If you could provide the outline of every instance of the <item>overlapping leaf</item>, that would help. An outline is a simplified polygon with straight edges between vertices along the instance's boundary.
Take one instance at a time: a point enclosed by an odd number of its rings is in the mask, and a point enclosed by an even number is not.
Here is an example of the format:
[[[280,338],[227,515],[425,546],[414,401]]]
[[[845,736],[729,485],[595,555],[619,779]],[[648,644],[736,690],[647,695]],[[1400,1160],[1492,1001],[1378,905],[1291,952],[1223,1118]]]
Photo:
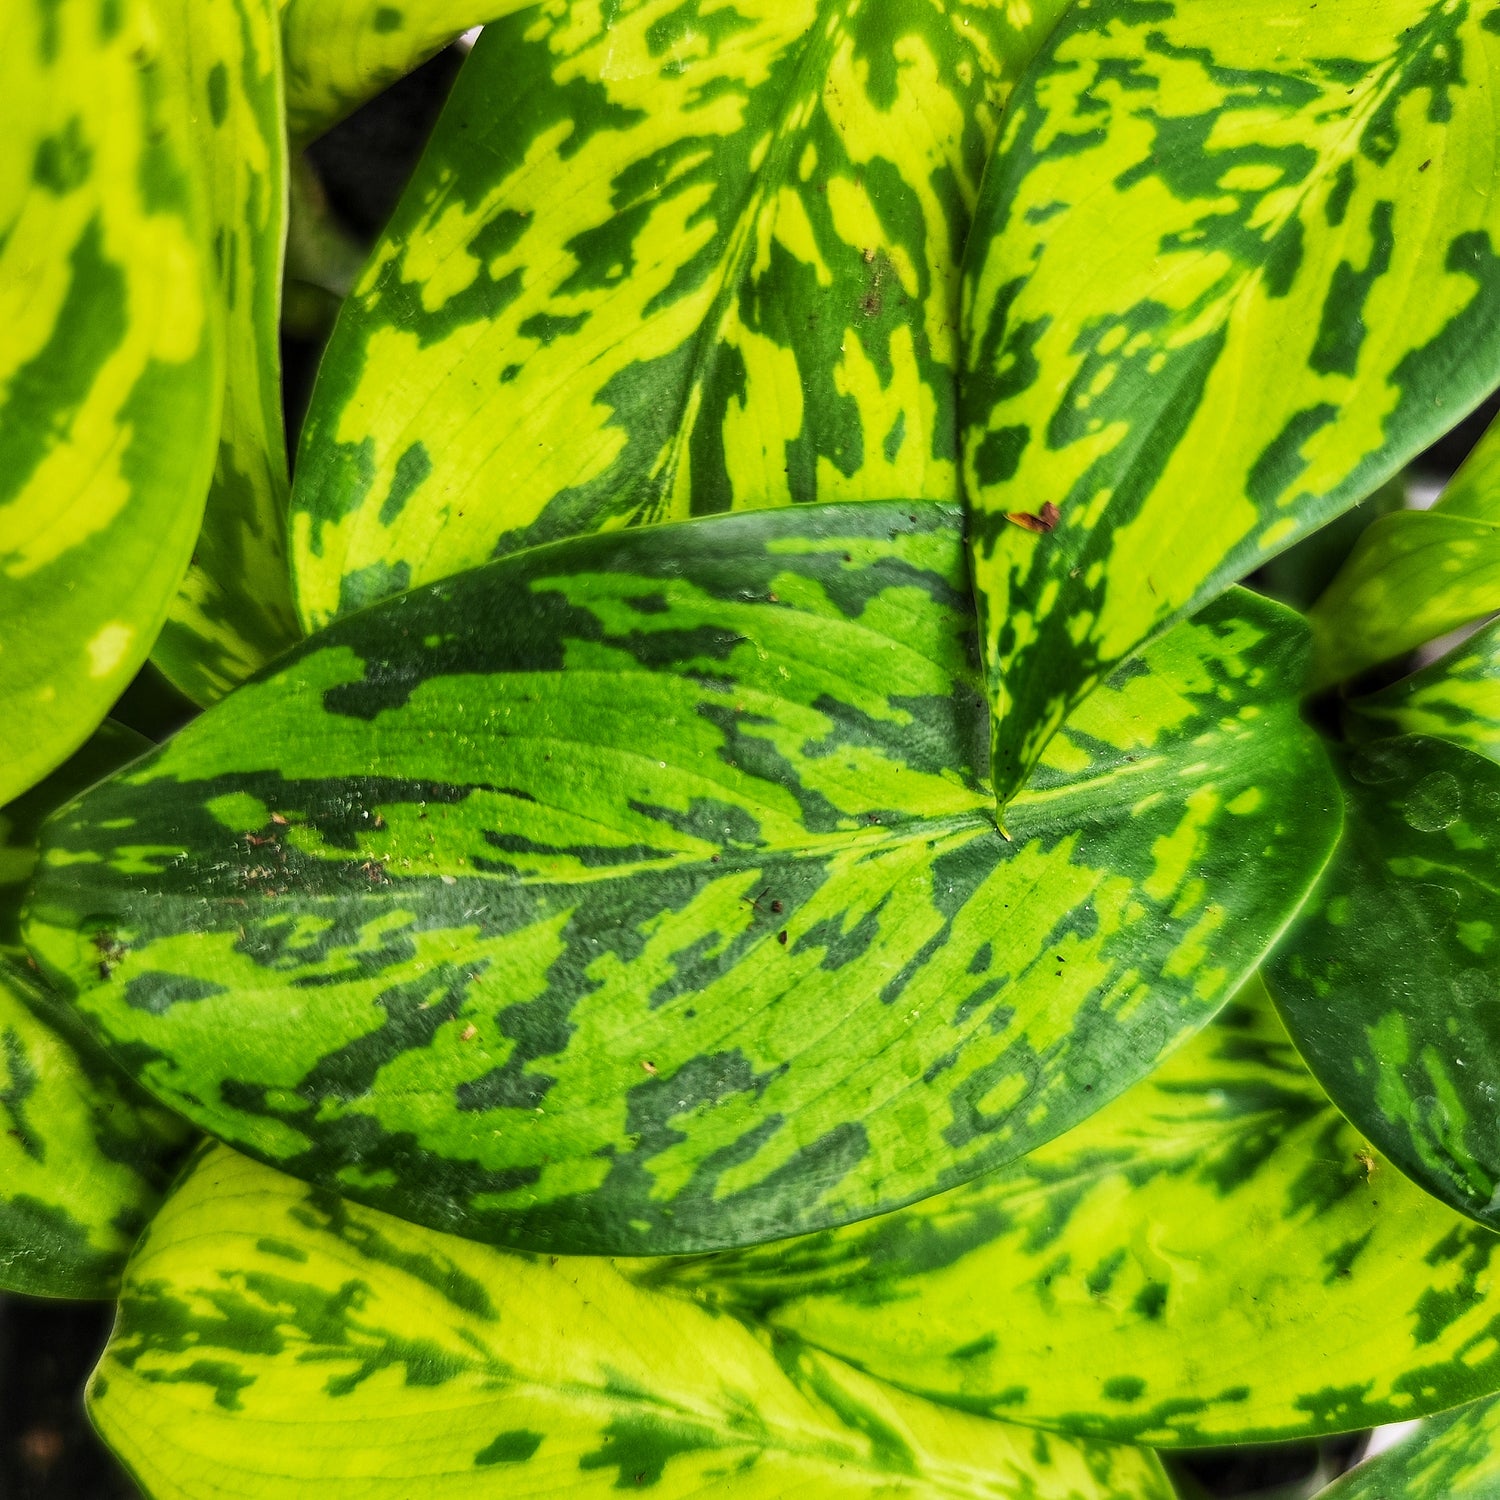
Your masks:
[[[243,0],[206,6],[193,0],[160,0],[168,33],[180,39],[175,60],[194,113],[194,146],[215,253],[215,315],[222,321],[227,380],[216,466],[193,559],[152,657],[178,689],[201,705],[213,701],[293,642],[299,633],[292,599],[285,533],[289,485],[280,396],[279,318],[287,191],[278,7],[273,0]]]
[[[1351,702],[1348,723],[1355,736],[1367,736],[1372,731],[1436,736],[1500,762],[1500,620],[1480,631],[1438,661],[1383,690]]]
[[[420,168],[335,331],[308,416],[294,497],[294,551],[300,609],[311,626],[409,585],[453,573],[519,547],[607,527],[794,501],[958,497],[956,435],[958,257],[1006,88],[1062,6],[1059,0],[1016,6],[996,0],[745,0],[733,7],[633,0],[617,5],[533,7],[486,29],[464,68]]]
[[[1267,978],[1300,1051],[1338,1105],[1398,1166],[1438,1197],[1491,1227],[1500,1227],[1500,1114],[1495,1082],[1500,1070],[1500,764],[1444,740],[1405,735],[1360,746],[1345,758],[1346,828],[1339,849],[1306,913],[1268,966]]]
[[[0,812],[0,1127],[0,1288],[32,1294],[77,1297],[112,1296],[128,1250],[156,1205],[185,1138],[185,1127],[142,1099],[85,1039],[60,1037],[33,1012],[52,1009],[19,944],[21,898],[35,858],[35,838],[43,818],[65,800],[149,747],[147,741],[107,723],[72,759],[28,794]]]
[[[1099,0],[1069,10],[1014,99],[970,239],[964,434],[965,487],[976,509],[975,568],[996,719],[996,791],[1008,799],[1080,693],[1157,630],[1370,490],[1500,381],[1500,189],[1492,100],[1500,63],[1500,11],[1491,0],[1375,0],[1357,5],[1286,0]]]
[[[1500,1387],[1500,1354],[1494,1343],[1500,1297],[1491,1280],[1500,1238],[1453,1213],[1386,1166],[1339,1114],[1296,1056],[1257,979],[1207,1031],[1107,1109],[1018,1164],[893,1214],[803,1240],[703,1258],[621,1264],[635,1280],[757,1318],[914,1392],[1025,1423],[1170,1447],[1279,1439],[1347,1430],[1428,1413]]]
[[[211,299],[208,239],[193,163],[189,109],[175,55],[183,40],[166,30],[151,0],[83,0],[66,6],[19,0],[0,16],[0,85],[6,144],[0,158],[0,462],[0,803],[33,786],[85,740],[145,658],[190,558],[212,466],[220,403],[221,355]]]
[[[601,1260],[533,1260],[436,1234],[339,1201],[218,1147],[201,1157],[160,1214],[130,1266],[117,1329],[92,1383],[90,1410],[102,1433],[155,1500],[298,1500],[314,1491],[333,1500],[601,1497],[638,1489],[664,1499],[780,1500],[791,1495],[919,1500],[1169,1500],[1172,1490],[1147,1452],[1051,1438],[945,1409],[894,1391],[810,1350],[771,1346],[738,1323],[635,1288]]]
[[[107,1044],[153,1091],[211,1131],[288,1170],[437,1227],[529,1247],[650,1253],[742,1243],[857,1218],[961,1181],[1066,1129],[1139,1077],[1230,994],[1298,906],[1337,834],[1336,798],[1320,747],[1296,717],[1306,631],[1280,607],[1242,593],[1172,634],[1080,708],[999,836],[982,770],[985,727],[961,538],[953,509],[868,504],[771,511],[574,541],[500,561],[339,623],[196,722],[159,754],[50,824],[27,937]]]
[[[293,139],[302,143],[317,136],[474,25],[493,20],[531,4],[531,0],[377,0],[283,0],[282,17],[287,84],[286,101],[287,126]]]
[[[1492,1399],[1473,1404],[1433,1419],[1393,1448],[1364,1463],[1320,1493],[1318,1500],[1490,1500],[1500,1489],[1500,1401]]]
[[[1316,646],[1315,679],[1323,684],[1346,679],[1500,609],[1500,427],[1491,426],[1430,512],[1408,512],[1375,521],[1311,612]]]

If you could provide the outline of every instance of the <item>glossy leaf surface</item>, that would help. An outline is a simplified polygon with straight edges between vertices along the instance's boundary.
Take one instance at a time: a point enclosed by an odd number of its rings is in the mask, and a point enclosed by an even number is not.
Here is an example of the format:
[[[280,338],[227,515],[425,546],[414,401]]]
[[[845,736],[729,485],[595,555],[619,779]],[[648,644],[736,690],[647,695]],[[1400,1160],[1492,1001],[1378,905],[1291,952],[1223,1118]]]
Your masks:
[[[1432,1419],[1392,1449],[1365,1462],[1319,1494],[1318,1500],[1491,1500],[1500,1490],[1500,1400],[1491,1399],[1473,1404]]]
[[[1494,1081],[1500,1072],[1500,765],[1441,739],[1405,736],[1367,744],[1348,755],[1344,780],[1347,817],[1341,845],[1309,908],[1269,963],[1266,976],[1300,1051],[1340,1108],[1404,1171],[1442,1200],[1493,1227],[1500,1227],[1500,1117]]]
[[[1343,1119],[1301,1063],[1256,979],[1209,1028],[1111,1106],[1021,1162],[898,1212],[817,1236],[719,1256],[622,1264],[640,1282],[753,1317],[916,1393],[1030,1424],[1170,1447],[1305,1437],[1405,1419],[1500,1389],[1500,1357],[1491,1336],[1500,1312],[1500,1238],[1462,1218],[1393,1171]]]
[[[283,0],[282,17],[286,71],[286,123],[293,140],[306,143],[427,59],[465,30],[524,7],[533,0]]]
[[[998,1],[747,0],[706,13],[665,0],[632,0],[623,5],[531,8],[484,30],[456,85],[418,173],[339,320],[306,424],[294,498],[294,551],[300,609],[310,627],[386,595],[529,545],[625,524],[815,500],[958,498],[955,385],[960,251],[1006,86],[1061,6],[1058,0],[1018,8]]]
[[[221,363],[211,299],[207,232],[192,165],[189,107],[158,11],[146,0],[84,0],[64,6],[18,0],[0,17],[0,98],[6,145],[0,156],[0,519],[0,804],[32,786],[82,744],[145,658],[184,571],[199,527],[218,425]]]
[[[1321,749],[1296,716],[1306,634],[1289,611],[1242,593],[1176,632],[1081,707],[999,836],[982,770],[985,729],[958,515],[947,507],[864,504],[771,511],[573,541],[506,559],[341,622],[50,826],[27,941],[77,997],[78,1011],[147,1086],[209,1130],[292,1172],[437,1227],[527,1247],[651,1253],[743,1243],[855,1218],[959,1182],[1066,1129],[1146,1071],[1229,995],[1295,911],[1337,836],[1336,797]]]
[[[996,791],[1008,799],[1080,693],[1155,632],[1371,490],[1500,381],[1500,204],[1492,81],[1500,74],[1500,10],[1489,0],[1374,0],[1356,5],[1285,0],[1091,0],[1069,10],[1013,100],[969,243],[964,441],[966,490],[976,509],[975,569],[996,722]],[[1041,516],[1044,504],[1058,507],[1054,530],[1036,531],[1009,518]]]
[[[1500,620],[1482,629],[1444,657],[1386,689],[1351,702],[1348,720],[1355,736],[1376,732],[1428,735],[1448,740],[1500,763]]]
[[[780,1500],[793,1495],[919,1500],[1169,1500],[1172,1491],[1147,1452],[1054,1438],[937,1407],[886,1388],[813,1351],[769,1345],[738,1323],[635,1288],[601,1260],[532,1259],[480,1247],[340,1202],[219,1147],[202,1157],[157,1218],[130,1266],[115,1335],[94,1378],[90,1404],[95,1423],[155,1500],[298,1500],[314,1491],[333,1500],[596,1498],[637,1491],[666,1499]]]
[[[0,810],[0,1130],[0,1288],[34,1295],[112,1297],[127,1252],[159,1200],[186,1136],[185,1127],[140,1098],[85,1039],[65,1040],[37,1017],[54,1009],[19,944],[21,899],[35,858],[35,840],[43,818],[63,802],[149,747],[149,741],[108,723],[61,768],[23,797]]]
[[[167,29],[185,40],[180,59],[194,120],[194,141],[216,256],[215,311],[222,324],[227,381],[215,470],[193,559],[152,656],[176,687],[200,705],[212,702],[298,639],[285,537],[289,487],[281,405],[279,345],[282,259],[287,224],[286,143],[283,123],[279,18],[276,0],[244,0],[204,5],[195,0],[160,0]]]

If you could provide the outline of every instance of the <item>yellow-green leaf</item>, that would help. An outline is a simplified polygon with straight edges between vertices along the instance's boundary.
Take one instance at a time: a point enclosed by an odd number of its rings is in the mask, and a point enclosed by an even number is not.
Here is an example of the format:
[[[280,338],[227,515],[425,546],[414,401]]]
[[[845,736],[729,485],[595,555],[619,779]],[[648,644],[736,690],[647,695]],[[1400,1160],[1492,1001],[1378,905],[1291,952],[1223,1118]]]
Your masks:
[[[531,5],[535,0],[282,0],[282,27],[286,65],[286,123],[293,141],[305,142],[317,136],[468,29]]]
[[[195,172],[191,117],[175,55],[184,42],[150,0],[15,0],[0,12],[0,109],[6,144],[0,156],[0,498],[0,803],[36,783],[84,741],[147,655],[185,570],[201,519],[218,429],[223,374],[204,207]]]
[[[1500,1356],[1491,1334],[1500,1313],[1500,1238],[1439,1204],[1395,1172],[1339,1114],[1296,1055],[1257,979],[1210,1028],[1104,1111],[1015,1165],[891,1215],[756,1250],[687,1259],[620,1263],[639,1282],[759,1319],[916,1393],[1021,1422],[1164,1447],[1305,1437],[1419,1416],[1500,1388]]]
[[[1238,590],[1178,627],[1079,706],[999,834],[982,772],[986,732],[957,508],[864,503],[770,510],[570,540],[496,561],[339,621],[197,720],[154,756],[50,822],[31,904],[27,940],[119,1062],[203,1128],[290,1172],[437,1228],[536,1250],[665,1253],[767,1240],[896,1207],[1025,1153],[1090,1114],[1211,1017],[1284,930],[1332,850],[1341,814],[1324,753],[1297,713],[1307,634],[1290,611]]]
[[[672,1500],[783,1500],[794,1495],[833,1500],[1171,1500],[1155,1458],[1141,1450],[1050,1437],[942,1408],[884,1386],[815,1351],[769,1341],[737,1322],[634,1287],[602,1260],[521,1257],[480,1247],[346,1204],[219,1147],[202,1154],[158,1216],[129,1266],[116,1330],[92,1382],[90,1411],[102,1434],[155,1500],[490,1500],[600,1500],[623,1491]]]
[[[1500,190],[1493,80],[1500,75],[1500,7],[1487,0],[1082,0],[1067,13],[1013,100],[969,241],[964,445],[965,484],[975,511],[975,572],[996,720],[996,790],[1007,801],[1073,703],[1104,673],[1170,622],[1358,499],[1459,418],[1500,381]]]
[[[1353,736],[1362,738],[1373,732],[1425,735],[1446,739],[1500,763],[1500,620],[1486,627],[1438,661],[1382,691],[1350,702],[1346,721]]]
[[[300,633],[292,600],[285,534],[289,487],[280,393],[279,319],[287,192],[278,14],[274,0],[160,0],[166,26],[183,41],[176,58],[192,109],[196,153],[215,248],[216,314],[222,321],[227,380],[216,466],[194,557],[151,658],[177,688],[201,706],[213,701],[294,642]]]
[[[1500,609],[1500,520],[1492,522],[1441,512],[1404,511],[1377,519],[1361,537],[1347,562],[1310,611],[1316,646],[1313,687],[1340,682]]]
[[[533,7],[485,29],[461,74],[419,170],[339,320],[308,413],[294,491],[293,535],[299,606],[309,627],[408,586],[456,572],[517,548],[595,529],[797,501],[958,497],[955,390],[960,251],[1004,95],[1062,2],[754,0],[708,10],[664,0],[615,4]]]
[[[70,797],[150,747],[147,740],[107,723],[58,771],[0,812],[0,1288],[36,1295],[103,1298],[114,1295],[125,1257],[159,1200],[189,1132],[181,1122],[145,1100],[75,1027],[64,1038],[38,1016],[58,1017],[57,1000],[47,995],[18,942],[22,893],[36,856],[36,835],[43,818]]]
[[[1500,1491],[1500,1400],[1480,1401],[1422,1423],[1422,1427],[1391,1449],[1359,1465],[1353,1471],[1319,1493],[1318,1500],[1493,1500]]]

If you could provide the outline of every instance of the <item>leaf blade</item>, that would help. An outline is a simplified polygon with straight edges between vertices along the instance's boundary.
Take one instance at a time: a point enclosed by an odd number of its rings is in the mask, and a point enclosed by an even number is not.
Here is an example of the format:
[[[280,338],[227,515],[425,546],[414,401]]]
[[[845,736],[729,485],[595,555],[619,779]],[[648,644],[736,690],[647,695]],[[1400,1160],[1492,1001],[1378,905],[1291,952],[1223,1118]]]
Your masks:
[[[1234,10],[1115,1],[1072,9],[1043,51],[1013,105],[969,245],[964,477],[977,512],[975,566],[996,721],[996,792],[1007,802],[1070,705],[1112,664],[1256,564],[1366,494],[1490,390],[1500,375],[1500,344],[1466,318],[1485,318],[1497,290],[1489,203],[1496,162],[1483,81],[1500,63],[1500,40],[1478,5],[1460,11],[1416,0],[1346,11],[1267,0]],[[1037,538],[1003,519],[1048,499],[1061,507],[1058,528]]]
[[[1080,710],[1000,838],[990,817],[959,515],[950,509],[869,503],[748,514],[572,541],[508,558],[341,622],[184,731],[159,756],[50,827],[27,939],[108,1045],[192,1119],[274,1163],[439,1227],[529,1247],[654,1252],[776,1236],[919,1197],[1068,1128],[1208,1018],[1288,921],[1331,849],[1339,817],[1323,755],[1286,692],[1306,649],[1290,613],[1244,594],[1181,630]],[[849,1068],[850,1027],[865,1039],[860,1063]],[[117,956],[101,983],[98,943]]]

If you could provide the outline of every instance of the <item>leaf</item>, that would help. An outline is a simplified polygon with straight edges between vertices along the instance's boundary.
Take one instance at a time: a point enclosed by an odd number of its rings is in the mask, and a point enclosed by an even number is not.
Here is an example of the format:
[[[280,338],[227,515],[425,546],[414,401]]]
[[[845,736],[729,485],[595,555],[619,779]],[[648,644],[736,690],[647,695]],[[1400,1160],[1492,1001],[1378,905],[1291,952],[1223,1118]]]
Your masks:
[[[494,20],[531,4],[533,0],[356,0],[283,0],[281,25],[285,50],[287,126],[292,139],[300,144],[312,140],[475,25]]]
[[[1500,1388],[1500,1357],[1491,1335],[1500,1307],[1490,1268],[1500,1257],[1500,1239],[1440,1205],[1385,1165],[1331,1104],[1297,1057],[1257,979],[1203,1033],[1108,1108],[1018,1163],[893,1214],[755,1251],[619,1264],[638,1283],[766,1322],[775,1336],[805,1341],[907,1390],[975,1412],[1066,1431],[1172,1447],[1306,1437],[1406,1419]]]
[[[217,461],[193,561],[151,657],[177,688],[201,706],[215,700],[299,638],[284,536],[289,487],[281,405],[279,335],[283,248],[286,234],[287,163],[283,121],[278,9],[273,0],[239,0],[206,6],[195,0],[161,0],[168,32],[187,39],[177,60],[196,119],[195,143],[216,247],[216,312],[223,322],[227,380]]]
[[[1500,420],[1491,424],[1445,489],[1433,509],[1441,513],[1500,524]]]
[[[1500,763],[1500,621],[1496,621],[1427,667],[1379,692],[1350,702],[1346,720],[1354,736],[1383,732],[1437,736]]]
[[[1317,647],[1312,685],[1320,687],[1345,680],[1500,609],[1500,525],[1444,513],[1407,511],[1380,518],[1364,533],[1347,562],[1310,611]]]
[[[1420,1429],[1393,1448],[1365,1462],[1319,1493],[1318,1500],[1490,1500],[1500,1482],[1500,1400],[1480,1401],[1425,1422]]]
[[[1493,1080],[1500,1075],[1500,940],[1495,925],[1500,885],[1500,765],[1443,740],[1406,736],[1361,746],[1346,757],[1344,780],[1347,819],[1343,840],[1308,910],[1269,963],[1266,977],[1298,1048],[1335,1103],[1399,1168],[1440,1199],[1491,1227],[1500,1227],[1500,1119]]]
[[[6,624],[0,683],[0,804],[35,784],[84,741],[146,657],[186,566],[202,514],[219,414],[222,357],[211,307],[206,229],[192,168],[188,107],[169,56],[175,44],[146,0],[88,0],[64,6],[21,0],[6,7],[0,78],[9,132],[0,170],[0,390],[0,619]]]
[[[1492,0],[1380,0],[1356,6],[1289,0],[1176,4],[1169,0],[1101,0],[1069,9],[1014,97],[969,240],[963,435],[965,489],[974,508],[975,572],[996,723],[995,780],[1002,803],[1017,790],[1051,734],[1089,686],[1168,624],[1371,491],[1500,382],[1500,259],[1491,240],[1500,218],[1490,78],[1500,67],[1500,12]],[[1037,538],[1003,518],[1049,500],[1060,508],[1057,530]]]
[[[227,1142],[375,1206],[484,1240],[565,1251],[660,1253],[765,1239],[863,1216],[953,1184],[1041,1144],[1102,1104],[1215,1012],[1293,914],[1336,839],[1337,801],[1320,745],[1299,721],[1293,695],[1306,635],[1289,611],[1241,593],[1168,638],[1082,706],[999,837],[982,773],[984,718],[972,663],[973,621],[956,509],[865,504],[755,513],[556,544],[426,588],[331,628],[50,826],[27,939],[107,1045],[152,1091]],[[105,984],[96,970],[100,942],[118,957]]]
[[[1023,27],[1000,0],[899,0],[873,7],[842,0],[742,0],[732,8],[633,0],[627,4],[526,11],[487,27],[465,64],[421,165],[334,331],[308,415],[294,492],[293,547],[300,610],[310,628],[387,595],[530,545],[623,525],[796,501],[913,498],[958,500],[955,388],[958,257],[1005,91],[1063,3],[1041,0]]]
[[[108,722],[65,765],[28,794],[0,812],[0,1165],[0,1288],[25,1294],[76,1297],[113,1297],[128,1250],[158,1202],[181,1152],[186,1128],[154,1105],[143,1104],[121,1075],[86,1041],[73,1046],[37,1018],[55,1002],[44,995],[19,946],[21,896],[35,858],[35,839],[43,817],[67,799],[150,746],[147,740]]]
[[[1098,1443],[1073,1443],[944,1409],[888,1389],[810,1350],[771,1346],[740,1324],[634,1288],[604,1261],[522,1258],[423,1230],[310,1189],[220,1147],[201,1155],[153,1224],[130,1266],[115,1333],[91,1385],[90,1411],[102,1434],[155,1500],[277,1500],[316,1492],[333,1500],[598,1497],[641,1488],[662,1499],[780,1500],[787,1495],[996,1500],[1170,1500],[1171,1490],[1150,1453]]]

